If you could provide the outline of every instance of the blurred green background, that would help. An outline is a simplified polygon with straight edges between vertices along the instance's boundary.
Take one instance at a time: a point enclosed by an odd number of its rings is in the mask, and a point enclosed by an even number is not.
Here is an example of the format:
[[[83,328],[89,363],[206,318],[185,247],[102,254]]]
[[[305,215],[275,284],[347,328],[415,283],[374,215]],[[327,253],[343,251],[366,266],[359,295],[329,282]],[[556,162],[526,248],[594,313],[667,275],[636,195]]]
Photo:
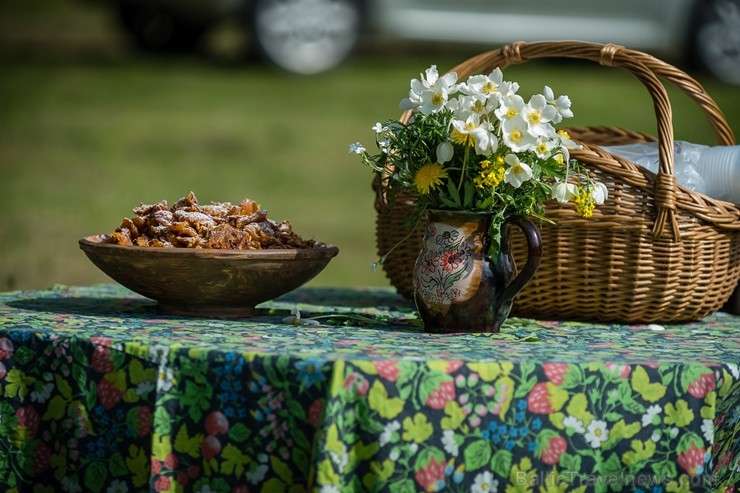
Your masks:
[[[346,147],[357,140],[372,148],[374,123],[399,115],[398,100],[407,95],[409,81],[434,62],[442,71],[488,47],[411,45],[366,42],[349,62],[329,73],[307,77],[287,74],[250,58],[242,35],[226,25],[209,35],[199,53],[168,58],[140,55],[129,48],[102,4],[57,0],[3,0],[0,9],[0,290],[45,288],[54,284],[85,284],[110,281],[78,250],[79,237],[113,231],[135,206],[165,199],[172,203],[193,190],[201,203],[255,199],[278,221],[289,219],[298,234],[338,245],[341,252],[312,285],[389,285],[382,271],[371,272],[368,265],[376,259],[371,174]],[[540,62],[506,69],[505,78],[521,82],[523,96],[540,91],[545,84],[571,97],[575,116],[570,125],[613,125],[655,134],[655,121],[649,96],[641,84],[623,71],[582,63]],[[670,89],[677,139],[712,144],[714,139],[702,115],[686,97]],[[737,88],[695,74],[725,112],[732,129],[740,130],[740,101]]]

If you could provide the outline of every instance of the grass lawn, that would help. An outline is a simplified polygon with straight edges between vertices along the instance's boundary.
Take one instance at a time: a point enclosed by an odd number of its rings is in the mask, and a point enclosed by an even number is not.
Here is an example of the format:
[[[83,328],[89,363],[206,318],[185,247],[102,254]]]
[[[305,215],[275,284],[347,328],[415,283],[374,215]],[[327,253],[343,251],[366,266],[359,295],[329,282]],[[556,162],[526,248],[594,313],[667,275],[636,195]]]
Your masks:
[[[287,75],[259,64],[227,62],[196,56],[165,60],[134,56],[122,48],[103,13],[54,0],[55,9],[36,13],[20,2],[8,3],[0,30],[0,290],[44,288],[56,283],[82,284],[108,281],[77,248],[81,236],[113,231],[135,206],[167,199],[171,203],[193,190],[202,203],[252,198],[262,204],[274,220],[289,219],[297,233],[338,245],[341,253],[312,284],[316,285],[388,285],[382,272],[371,272],[367,266],[375,260],[373,195],[369,172],[346,150],[349,143],[360,140],[369,148],[373,141],[372,124],[400,114],[396,103],[407,94],[409,80],[433,62],[446,69],[474,52],[385,56],[374,53],[356,58],[331,73],[308,78]],[[544,83],[571,97],[576,115],[572,125],[611,125],[655,133],[652,105],[643,85],[619,70],[580,64],[539,63],[507,69],[506,77],[521,82],[523,96],[540,91]],[[671,90],[677,139],[712,144],[711,132],[696,108],[683,96]],[[737,88],[702,79],[707,91],[717,100],[735,131],[740,131],[740,101]]]

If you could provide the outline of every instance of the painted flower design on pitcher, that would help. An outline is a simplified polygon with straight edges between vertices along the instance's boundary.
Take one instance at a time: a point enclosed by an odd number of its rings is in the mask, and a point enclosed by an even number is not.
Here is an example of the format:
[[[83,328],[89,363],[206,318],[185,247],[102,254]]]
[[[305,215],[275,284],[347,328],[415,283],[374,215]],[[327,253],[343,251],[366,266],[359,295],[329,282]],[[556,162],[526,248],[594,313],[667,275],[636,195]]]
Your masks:
[[[458,229],[446,228],[445,225],[430,223],[427,228],[421,254],[419,258],[419,269],[416,281],[418,294],[428,303],[445,305],[462,299],[463,293],[467,292],[465,285],[474,269],[474,263],[471,253],[473,249],[469,241]]]

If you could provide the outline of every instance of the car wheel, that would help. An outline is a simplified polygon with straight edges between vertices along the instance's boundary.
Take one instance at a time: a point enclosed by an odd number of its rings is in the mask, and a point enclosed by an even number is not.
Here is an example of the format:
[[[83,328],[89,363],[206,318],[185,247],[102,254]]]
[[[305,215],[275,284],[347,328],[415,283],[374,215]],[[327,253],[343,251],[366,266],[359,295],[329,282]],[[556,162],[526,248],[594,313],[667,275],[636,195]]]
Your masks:
[[[192,49],[197,43],[205,30],[205,26],[197,26],[186,23],[177,18],[173,13],[155,3],[145,2],[119,2],[118,7],[118,15],[120,23],[129,35],[136,46],[143,51],[158,52],[186,51]]]
[[[696,64],[721,80],[731,84],[740,84],[740,0],[705,0],[700,3],[693,43],[693,56]]]
[[[356,0],[255,0],[250,17],[252,36],[260,52],[265,58],[281,68],[291,72],[302,74],[315,74],[334,68],[347,58],[355,46],[360,36],[362,27],[362,10],[360,2]]]

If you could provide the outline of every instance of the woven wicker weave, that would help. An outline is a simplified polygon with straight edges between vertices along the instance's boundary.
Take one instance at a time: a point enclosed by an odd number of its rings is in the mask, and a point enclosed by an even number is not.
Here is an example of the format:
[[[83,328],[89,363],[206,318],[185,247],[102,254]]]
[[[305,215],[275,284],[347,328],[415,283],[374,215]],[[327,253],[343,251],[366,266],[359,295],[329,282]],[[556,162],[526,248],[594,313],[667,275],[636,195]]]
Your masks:
[[[546,214],[556,225],[542,224],[543,260],[537,275],[516,298],[512,314],[539,319],[575,319],[629,323],[674,322],[697,319],[716,311],[728,300],[740,278],[740,206],[717,200],[677,185],[674,175],[674,139],[670,101],[661,80],[670,82],[689,96],[703,111],[719,145],[734,145],[734,136],[718,106],[695,80],[676,68],[649,55],[619,46],[577,42],[520,42],[470,58],[452,69],[462,79],[470,75],[542,58],[571,58],[588,60],[625,69],[643,83],[653,100],[657,123],[657,137],[613,127],[596,127],[568,129],[570,136],[584,147],[571,152],[571,157],[587,165],[597,179],[607,186],[610,198],[588,219],[579,218],[571,204],[547,203]],[[377,215],[376,234],[378,253],[384,254],[408,233],[402,222],[416,200],[412,192],[399,197],[390,209],[375,182]],[[417,231],[388,256],[383,268],[392,285],[406,298],[413,298],[412,272],[421,239],[421,231]],[[607,152],[600,147],[658,140],[660,166],[657,174]],[[526,250],[523,237],[512,238],[516,261],[522,264]],[[410,116],[407,112],[400,118],[406,122]]]

